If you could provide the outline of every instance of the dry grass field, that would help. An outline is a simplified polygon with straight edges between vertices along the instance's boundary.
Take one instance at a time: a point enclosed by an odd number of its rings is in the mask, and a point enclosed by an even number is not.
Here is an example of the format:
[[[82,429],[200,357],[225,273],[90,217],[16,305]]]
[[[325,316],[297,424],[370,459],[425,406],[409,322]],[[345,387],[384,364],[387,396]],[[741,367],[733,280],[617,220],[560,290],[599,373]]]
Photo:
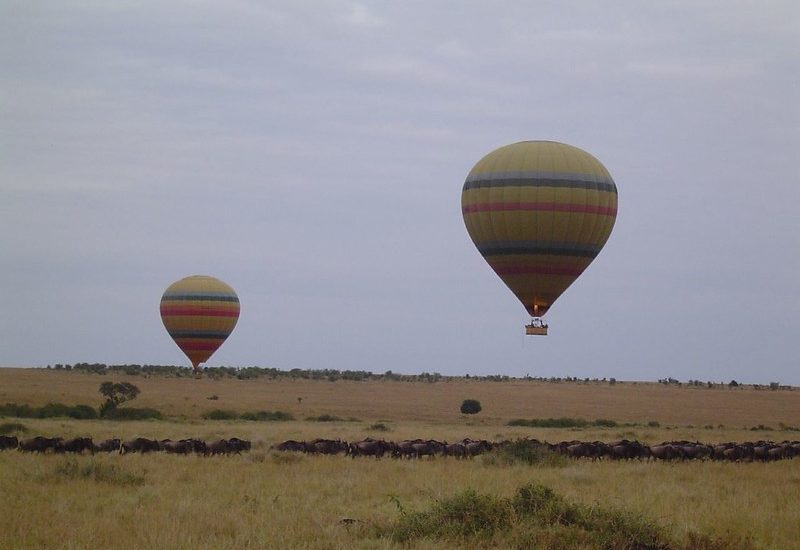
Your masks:
[[[578,417],[589,419],[605,418],[623,422],[646,423],[650,421],[673,425],[716,426],[747,428],[761,424],[771,426],[800,424],[800,391],[771,391],[748,388],[712,390],[647,383],[588,384],[523,381],[487,382],[464,380],[437,383],[320,381],[304,380],[222,380],[125,376],[105,376],[38,369],[0,369],[0,403],[13,402],[42,405],[49,402],[99,404],[102,400],[97,388],[103,380],[130,381],[142,390],[135,406],[156,408],[167,415],[199,418],[204,411],[217,408],[239,411],[262,410],[283,410],[302,418],[324,414],[368,420],[419,421],[447,424],[462,421],[458,406],[467,398],[478,399],[484,408],[478,418],[484,423],[501,425],[514,418]],[[217,400],[207,400],[216,394]]]
[[[545,440],[635,438],[649,443],[682,438],[709,442],[754,439],[800,439],[800,433],[778,430],[779,425],[800,425],[800,392],[677,388],[651,384],[596,385],[458,381],[434,383],[201,380],[102,376],[27,369],[0,369],[0,401],[41,405],[51,402],[100,404],[99,383],[108,380],[130,380],[143,391],[133,405],[157,408],[171,418],[159,421],[115,422],[100,420],[44,419],[0,419],[25,424],[29,435],[171,438],[194,437],[208,439],[237,436],[253,440],[254,450],[240,456],[210,457],[163,455],[37,456],[0,451],[0,548],[408,548],[536,547],[537,535],[520,523],[494,535],[455,539],[418,538],[402,543],[385,536],[385,528],[407,511],[428,509],[436,499],[445,499],[471,488],[481,494],[509,497],[524,483],[542,483],[572,502],[628,511],[659,525],[678,548],[800,548],[800,459],[770,463],[685,462],[681,463],[578,461],[559,466],[504,465],[482,457],[462,461],[451,458],[411,461],[283,454],[270,451],[271,444],[287,439],[383,437],[396,440],[414,437],[445,439],[534,437]],[[511,418],[561,417],[606,418],[635,425],[611,428],[557,429],[508,427]],[[242,411],[277,410],[291,412],[298,420],[281,422],[223,421],[202,420],[202,412],[216,408]],[[464,398],[480,399],[484,411],[468,419],[457,412]],[[313,423],[302,419],[324,413],[360,421]],[[561,539],[548,548],[603,547]],[[370,425],[379,421],[390,427],[388,432],[371,432]],[[752,432],[749,427],[764,424],[775,430]]]

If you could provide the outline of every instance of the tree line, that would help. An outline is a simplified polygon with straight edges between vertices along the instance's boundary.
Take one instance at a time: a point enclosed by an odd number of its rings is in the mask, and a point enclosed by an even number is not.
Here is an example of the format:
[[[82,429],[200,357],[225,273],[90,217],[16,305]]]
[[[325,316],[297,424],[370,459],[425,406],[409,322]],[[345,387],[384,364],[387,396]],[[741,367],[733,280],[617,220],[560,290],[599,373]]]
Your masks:
[[[614,377],[583,377],[569,376],[559,377],[532,376],[516,377],[502,374],[452,376],[434,372],[423,372],[419,374],[401,374],[388,370],[383,373],[377,373],[367,370],[309,369],[292,368],[286,369],[271,367],[250,366],[242,367],[220,366],[218,367],[205,367],[202,371],[205,376],[211,379],[294,379],[338,381],[384,381],[437,383],[466,380],[484,382],[528,381],[550,383],[596,384],[607,385],[648,383],[619,381]],[[195,375],[190,367],[172,365],[132,364],[112,364],[79,362],[74,364],[63,364],[47,365],[47,369],[104,375],[119,374],[148,377],[155,376],[189,378]],[[685,382],[672,377],[657,379],[660,384],[682,387],[716,389],[735,389],[748,387],[759,390],[795,390],[795,387],[777,382],[770,382],[766,384],[745,384],[732,380],[728,382],[699,381],[691,379]]]

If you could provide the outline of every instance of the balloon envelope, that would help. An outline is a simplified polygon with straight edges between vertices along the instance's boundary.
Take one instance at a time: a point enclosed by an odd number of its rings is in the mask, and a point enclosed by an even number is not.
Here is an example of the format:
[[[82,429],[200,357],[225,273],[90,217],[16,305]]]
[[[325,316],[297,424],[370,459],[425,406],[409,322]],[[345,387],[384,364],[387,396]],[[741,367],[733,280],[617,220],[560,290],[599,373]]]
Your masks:
[[[189,358],[195,370],[211,356],[222,344],[237,324],[240,310],[239,300],[234,290],[224,282],[212,277],[196,275],[179,280],[168,287],[161,298],[160,307],[161,318],[166,329],[178,346]]]
[[[531,316],[543,316],[556,300],[588,266],[600,251],[609,237],[615,222],[617,210],[617,188],[608,171],[596,158],[581,149],[561,143],[548,141],[525,141],[501,147],[485,156],[470,171],[464,184],[461,198],[463,218],[469,235],[485,260],[521,302]]]

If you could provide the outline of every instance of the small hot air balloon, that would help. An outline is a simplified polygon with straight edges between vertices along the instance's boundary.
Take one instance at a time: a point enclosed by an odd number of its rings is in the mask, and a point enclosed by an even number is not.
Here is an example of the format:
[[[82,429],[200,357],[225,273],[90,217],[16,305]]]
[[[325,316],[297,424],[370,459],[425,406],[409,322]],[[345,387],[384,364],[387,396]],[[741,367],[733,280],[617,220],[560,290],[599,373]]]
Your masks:
[[[461,199],[463,217],[469,235],[485,260],[521,302],[533,319],[526,327],[526,334],[547,335],[547,326],[541,319],[557,299],[583,272],[598,254],[609,237],[615,222],[617,211],[617,188],[608,171],[595,157],[580,149],[566,144],[549,141],[524,141],[499,148],[482,158],[469,173],[464,184]]]
[[[199,373],[199,365],[207,361],[232,332],[237,323],[240,310],[239,300],[234,290],[224,282],[209,276],[196,275],[181,279],[168,287],[161,298],[160,309],[162,321],[168,333],[192,363],[195,373]]]

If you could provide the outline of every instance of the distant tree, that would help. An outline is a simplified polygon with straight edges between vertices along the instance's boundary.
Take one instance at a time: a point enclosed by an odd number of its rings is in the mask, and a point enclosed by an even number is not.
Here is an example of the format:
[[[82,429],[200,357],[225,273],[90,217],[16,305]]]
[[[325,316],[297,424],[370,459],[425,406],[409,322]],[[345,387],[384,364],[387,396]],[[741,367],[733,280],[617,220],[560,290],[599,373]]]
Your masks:
[[[731,380],[728,385],[732,388],[735,387],[739,387],[740,384],[735,380]]]
[[[477,400],[471,399],[467,399],[462,402],[460,409],[461,414],[475,414],[479,413],[482,409],[480,402]]]
[[[122,403],[135,399],[140,394],[140,389],[132,383],[126,382],[114,383],[110,382],[103,382],[100,386],[99,391],[107,400],[101,405],[100,410],[101,416],[107,411],[115,409]]]

